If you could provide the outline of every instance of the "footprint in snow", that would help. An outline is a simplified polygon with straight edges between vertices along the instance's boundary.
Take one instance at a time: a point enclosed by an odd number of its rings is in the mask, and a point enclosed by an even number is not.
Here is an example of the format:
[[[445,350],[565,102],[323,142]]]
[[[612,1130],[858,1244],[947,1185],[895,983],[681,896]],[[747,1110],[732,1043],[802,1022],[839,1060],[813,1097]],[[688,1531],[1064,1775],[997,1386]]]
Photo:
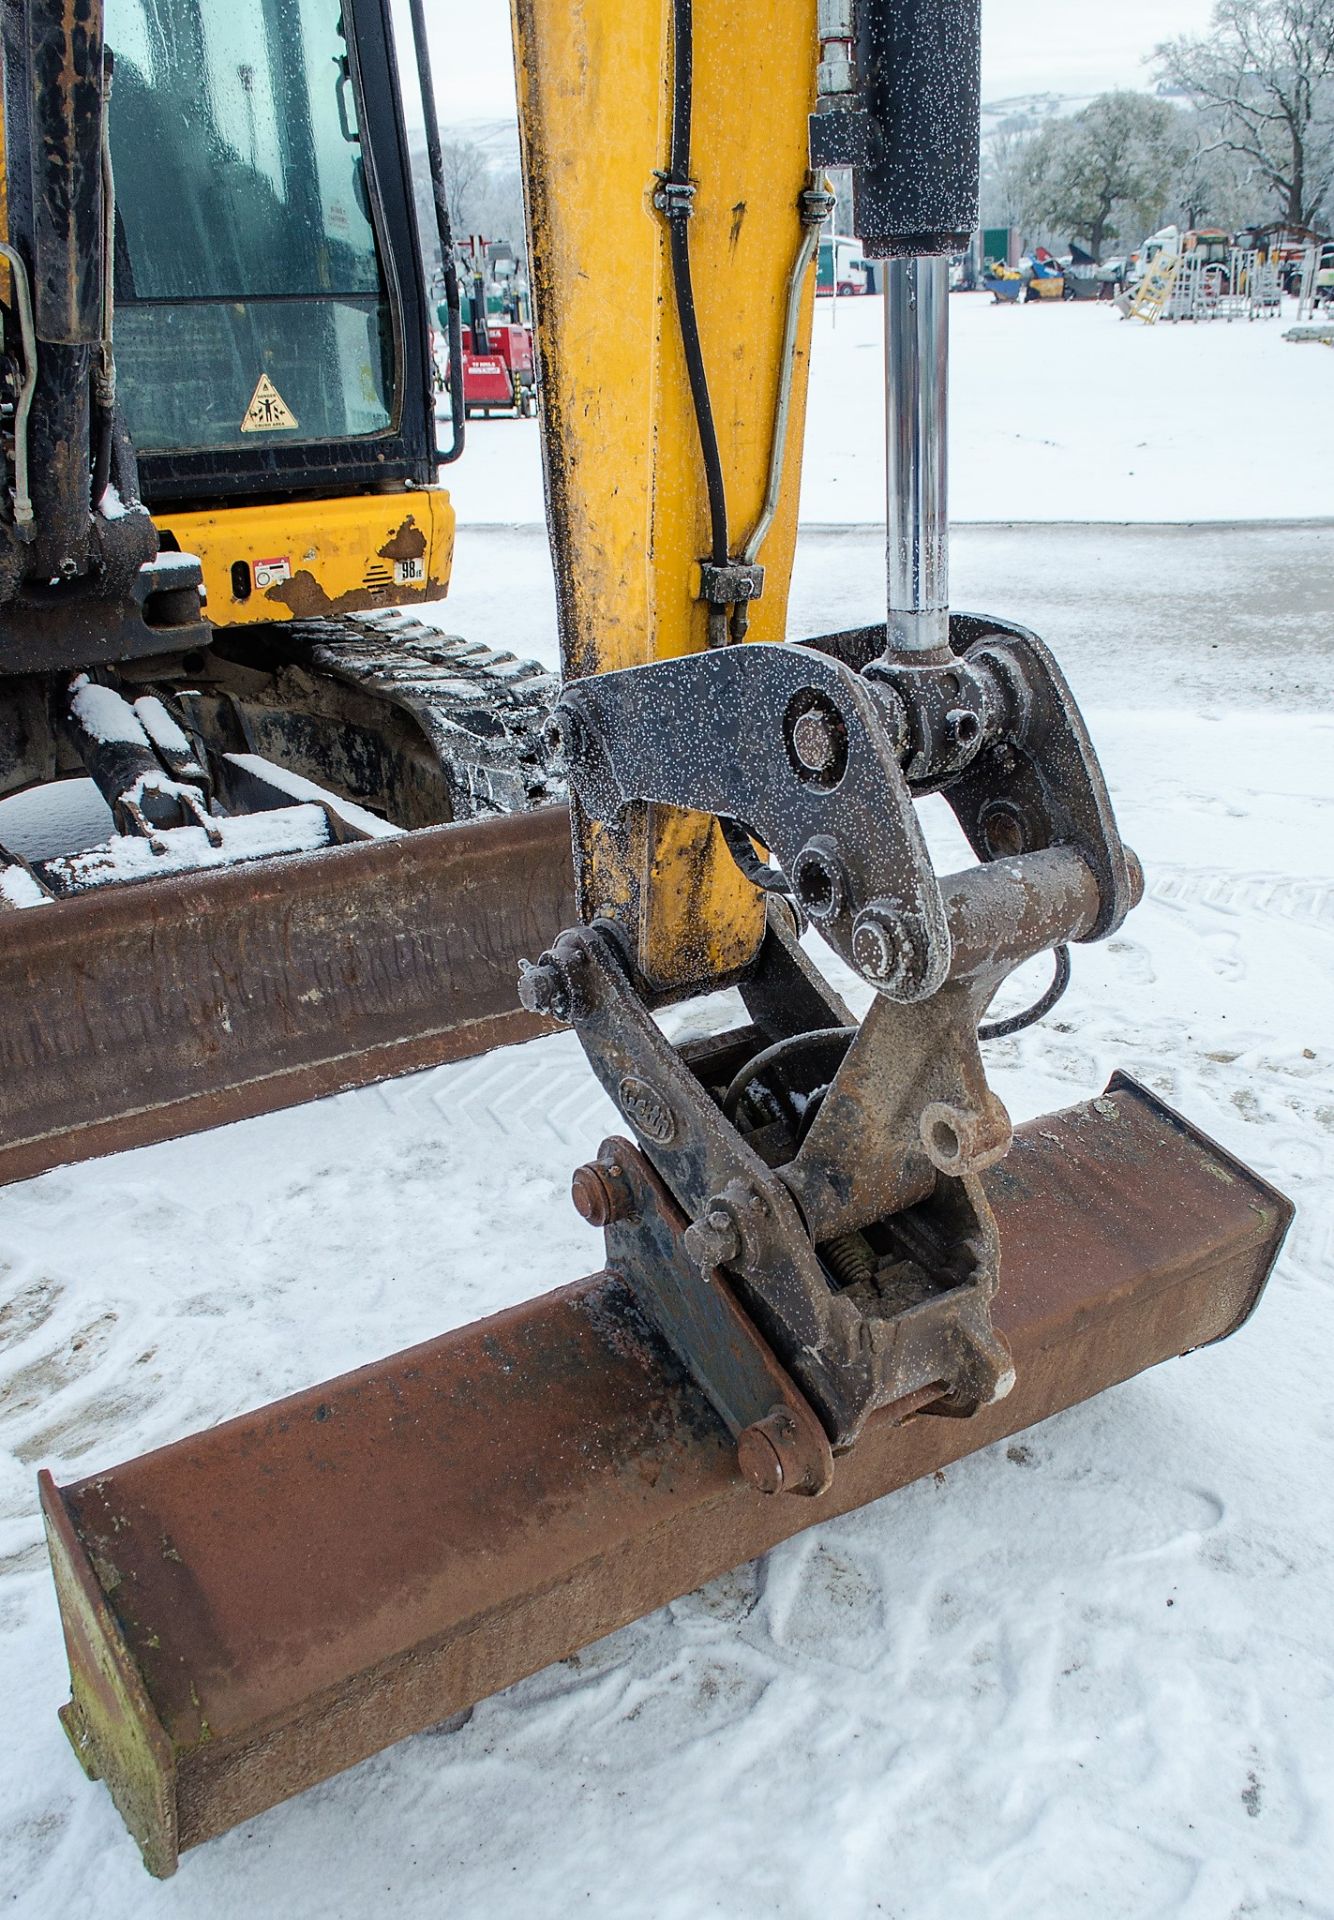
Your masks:
[[[780,1565],[771,1564],[764,1591],[763,1622],[772,1641],[787,1651],[859,1669],[878,1659],[885,1617],[885,1598],[879,1578],[854,1558],[821,1542],[791,1542]]]
[[[1246,966],[1241,949],[1241,940],[1235,932],[1228,930],[1202,934],[1202,941],[1208,953],[1213,971],[1222,979],[1232,982],[1241,981],[1246,975]]]
[[[1111,940],[1108,944],[1108,952],[1118,956],[1120,974],[1127,984],[1135,986],[1153,986],[1158,978],[1147,949],[1138,942],[1124,937]]]

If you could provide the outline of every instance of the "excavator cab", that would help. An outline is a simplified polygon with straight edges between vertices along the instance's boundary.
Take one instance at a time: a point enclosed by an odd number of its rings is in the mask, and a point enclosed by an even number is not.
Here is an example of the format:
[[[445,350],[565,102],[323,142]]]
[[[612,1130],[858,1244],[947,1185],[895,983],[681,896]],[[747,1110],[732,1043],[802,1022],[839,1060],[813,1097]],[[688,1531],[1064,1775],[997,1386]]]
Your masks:
[[[454,522],[447,494],[438,484],[428,307],[389,12],[380,0],[108,1],[105,35],[114,60],[108,123],[115,196],[115,337],[119,395],[138,458],[142,494],[164,536],[201,559],[212,625],[226,627],[439,599],[448,586]]]
[[[146,0],[111,0],[106,40],[116,59],[109,128],[117,197],[117,350],[122,390],[141,461],[177,493],[190,482],[181,460],[220,448],[260,458],[275,444],[247,436],[282,434],[324,444],[331,467],[357,449],[348,444],[398,427],[412,436],[417,467],[423,454],[421,405],[404,417],[399,405],[400,379],[421,368],[414,355],[397,364],[387,280],[377,229],[384,226],[383,196],[369,197],[379,171],[366,164],[342,5],[261,4],[245,0],[224,10],[157,6]],[[250,405],[260,378],[281,382],[291,397]],[[176,357],[183,356],[187,377],[171,376]],[[389,174],[402,193],[402,173]]]

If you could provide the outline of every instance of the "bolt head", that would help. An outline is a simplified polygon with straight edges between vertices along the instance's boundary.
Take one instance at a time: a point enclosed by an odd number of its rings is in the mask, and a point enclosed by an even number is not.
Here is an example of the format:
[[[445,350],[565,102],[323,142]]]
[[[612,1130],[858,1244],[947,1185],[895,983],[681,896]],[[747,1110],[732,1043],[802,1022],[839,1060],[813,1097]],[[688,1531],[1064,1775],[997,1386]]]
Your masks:
[[[702,1221],[695,1222],[686,1229],[684,1243],[687,1252],[696,1265],[706,1274],[719,1267],[730,1265],[738,1259],[742,1250],[741,1238],[731,1217],[720,1209],[715,1209]]]
[[[767,1495],[776,1495],[782,1491],[785,1477],[783,1463],[772,1441],[764,1430],[764,1423],[758,1423],[742,1431],[737,1443],[737,1464],[743,1476],[755,1490]]]
[[[793,750],[802,766],[812,773],[821,774],[828,772],[835,763],[837,756],[837,746],[827,716],[818,709],[811,709],[799,715],[793,727],[792,736]]]
[[[597,1161],[579,1167],[572,1176],[571,1195],[576,1211],[593,1228],[604,1228],[627,1215],[632,1204],[621,1166]]]
[[[569,984],[562,969],[550,954],[544,954],[536,964],[523,959],[520,963],[519,996],[521,1004],[527,1011],[566,1022],[571,1018],[572,1002]]]
[[[880,984],[892,984],[902,971],[902,954],[895,927],[886,915],[868,909],[860,916],[853,933],[853,958],[866,977]]]

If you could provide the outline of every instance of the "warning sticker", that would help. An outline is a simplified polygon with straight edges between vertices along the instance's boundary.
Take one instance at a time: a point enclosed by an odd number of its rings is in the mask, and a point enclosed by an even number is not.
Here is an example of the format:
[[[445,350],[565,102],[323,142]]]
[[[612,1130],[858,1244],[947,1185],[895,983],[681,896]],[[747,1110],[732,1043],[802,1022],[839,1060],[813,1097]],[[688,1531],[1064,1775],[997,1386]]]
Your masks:
[[[257,589],[263,591],[290,579],[292,575],[290,557],[283,557],[254,561],[254,581]]]
[[[425,562],[423,558],[413,558],[405,560],[396,560],[394,564],[395,585],[423,584],[426,578]]]
[[[261,374],[241,423],[241,432],[259,432],[297,429],[299,424],[267,374]]]

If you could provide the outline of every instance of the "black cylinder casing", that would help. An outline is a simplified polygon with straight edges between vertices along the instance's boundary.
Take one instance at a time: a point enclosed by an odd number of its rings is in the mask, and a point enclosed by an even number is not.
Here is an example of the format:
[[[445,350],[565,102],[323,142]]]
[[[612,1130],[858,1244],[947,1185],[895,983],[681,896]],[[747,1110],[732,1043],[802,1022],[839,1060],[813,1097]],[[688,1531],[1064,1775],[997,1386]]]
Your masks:
[[[980,0],[858,0],[856,57],[859,91],[875,132],[867,163],[854,168],[854,226],[864,252],[872,259],[935,255],[962,250],[978,223],[980,156]]]

